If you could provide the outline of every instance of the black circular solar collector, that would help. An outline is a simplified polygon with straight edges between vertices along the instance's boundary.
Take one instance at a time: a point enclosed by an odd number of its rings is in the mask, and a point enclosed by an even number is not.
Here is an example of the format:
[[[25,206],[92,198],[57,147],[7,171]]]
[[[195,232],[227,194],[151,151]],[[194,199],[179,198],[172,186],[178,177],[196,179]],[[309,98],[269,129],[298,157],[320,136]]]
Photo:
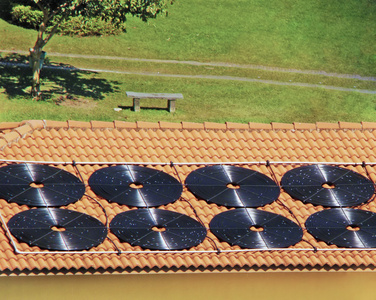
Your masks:
[[[108,167],[97,170],[91,175],[88,182],[91,188],[97,195],[102,197],[110,202],[114,202],[125,205],[137,207],[151,207],[163,205],[176,201],[181,195],[183,187],[181,183],[173,177],[162,171],[145,167],[130,165],[120,165],[118,166]]]
[[[111,231],[121,240],[135,246],[139,246],[143,248],[157,250],[180,250],[190,248],[199,244],[205,239],[207,232],[204,226],[190,217],[186,215],[171,211],[156,209],[138,209],[125,212],[119,214],[111,221],[110,226]]]
[[[39,207],[51,207],[67,205],[80,199],[83,195],[85,191],[85,186],[76,176],[64,170],[50,166],[34,164],[14,164],[0,168],[0,197],[10,202],[14,202],[23,205]]]
[[[277,199],[280,193],[280,189],[274,181],[265,175],[256,171],[240,167],[224,165],[217,165],[200,168],[190,173],[187,177],[185,182],[188,188],[195,196],[204,200],[229,207],[257,207],[266,205],[271,203]]]
[[[10,219],[7,224],[10,231],[18,240],[26,243],[32,246],[37,246],[44,249],[59,251],[75,251],[86,250],[101,244],[107,236],[107,229],[100,221],[93,217],[82,213],[70,210],[55,208],[39,208],[25,211],[17,214]]]
[[[363,210],[347,208],[334,208],[321,211],[314,214],[309,217],[306,222],[305,225],[309,233],[313,235],[317,239],[325,242],[328,244],[333,244],[340,247],[353,248],[376,248],[376,214],[372,212]]]
[[[326,165],[310,165],[293,169],[285,173],[281,180],[281,184],[284,190],[291,196],[296,199],[316,205],[320,205],[328,207],[337,207],[356,206],[366,202],[372,197],[375,192],[374,184],[370,180],[358,173],[344,168]]]
[[[286,218],[280,215],[251,208],[240,208],[223,212],[215,216],[210,223],[210,230],[220,239],[232,245],[237,245],[243,248],[254,249],[263,249],[286,248],[299,242],[302,238],[303,233],[301,228],[297,224]]]

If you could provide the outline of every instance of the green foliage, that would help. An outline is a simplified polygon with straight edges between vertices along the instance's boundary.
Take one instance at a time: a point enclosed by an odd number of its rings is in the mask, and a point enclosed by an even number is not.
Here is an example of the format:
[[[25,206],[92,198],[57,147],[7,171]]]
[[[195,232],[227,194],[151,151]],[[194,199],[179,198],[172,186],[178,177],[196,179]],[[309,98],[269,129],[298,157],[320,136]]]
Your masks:
[[[106,21],[97,16],[91,16],[93,17],[79,15],[70,17],[60,23],[57,33],[72,36],[92,36],[115,35],[125,31],[125,23],[114,24]],[[26,28],[38,29],[39,26],[42,22],[44,13],[30,6],[20,5],[15,5],[11,10],[11,15],[13,23],[19,26]],[[47,32],[60,21],[53,18],[47,30]]]
[[[97,36],[118,34],[125,31],[125,27],[126,15],[130,14],[139,18],[145,21],[149,18],[154,18],[166,8],[167,1],[163,0],[154,0],[150,1],[138,0],[131,0],[127,1],[121,0],[55,0],[51,1],[47,0],[17,0],[9,1],[5,0],[9,4],[5,7],[9,9],[13,24],[26,28],[38,29],[45,17],[47,29],[46,32],[50,32],[54,25],[58,27],[56,32],[64,35],[91,36]]]
[[[66,20],[61,23],[57,32],[63,35],[76,36],[92,36],[115,35],[119,34],[125,31],[126,25],[123,23],[117,26],[111,23],[105,21],[98,17],[92,17],[74,16]]]
[[[17,25],[27,28],[37,29],[43,19],[43,12],[34,9],[30,6],[19,5],[15,5],[11,10],[11,13],[12,21]]]

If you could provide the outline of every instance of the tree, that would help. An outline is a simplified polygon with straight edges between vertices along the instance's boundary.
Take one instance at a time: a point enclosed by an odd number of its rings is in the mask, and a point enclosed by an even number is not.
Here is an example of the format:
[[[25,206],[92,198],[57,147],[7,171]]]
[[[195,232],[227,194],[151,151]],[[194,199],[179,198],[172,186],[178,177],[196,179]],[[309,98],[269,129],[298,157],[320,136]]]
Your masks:
[[[40,83],[41,59],[43,55],[43,48],[51,39],[56,33],[62,22],[74,16],[82,15],[90,17],[98,17],[117,26],[121,26],[126,20],[126,15],[132,15],[140,18],[144,21],[150,18],[154,18],[160,13],[165,12],[168,2],[173,2],[168,0],[27,0],[32,8],[41,12],[43,16],[38,28],[37,39],[33,48],[30,48],[30,58],[32,66],[32,87],[31,92],[33,99],[38,100],[41,98]],[[26,0],[18,0],[19,3],[24,4]]]

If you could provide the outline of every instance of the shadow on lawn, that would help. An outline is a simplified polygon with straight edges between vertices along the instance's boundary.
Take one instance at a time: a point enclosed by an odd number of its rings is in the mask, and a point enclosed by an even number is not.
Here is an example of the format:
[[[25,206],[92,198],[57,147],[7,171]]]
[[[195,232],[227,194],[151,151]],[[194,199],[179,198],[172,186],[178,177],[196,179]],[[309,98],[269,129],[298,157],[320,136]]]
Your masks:
[[[41,81],[42,99],[47,100],[59,97],[68,97],[69,99],[86,98],[91,98],[95,100],[103,100],[106,94],[118,91],[119,82],[115,81],[109,81],[99,77],[98,73],[87,71],[79,70],[70,65],[60,64],[53,64],[46,58],[41,74]],[[19,97],[26,97],[30,96],[30,89],[32,76],[32,72],[28,60],[28,56],[17,54],[12,54],[5,57],[0,57],[0,89],[4,89],[4,93],[10,98]]]

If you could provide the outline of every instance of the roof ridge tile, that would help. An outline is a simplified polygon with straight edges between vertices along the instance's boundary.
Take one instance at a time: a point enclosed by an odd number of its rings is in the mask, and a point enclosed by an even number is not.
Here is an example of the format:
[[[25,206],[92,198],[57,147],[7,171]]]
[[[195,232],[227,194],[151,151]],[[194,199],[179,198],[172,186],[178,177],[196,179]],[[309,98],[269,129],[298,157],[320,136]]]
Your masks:
[[[169,122],[160,121],[158,122],[161,129],[182,129],[182,123],[180,122],[181,123],[177,123]]]
[[[91,123],[89,122],[76,121],[72,120],[68,120],[67,122],[68,124],[68,128],[91,128]]]
[[[227,122],[225,123],[228,130],[235,130],[233,129],[240,130],[238,129],[243,130],[249,130],[249,126],[248,122],[247,124],[241,123]]]
[[[42,120],[25,120],[27,121],[23,121],[19,124],[22,126],[23,125],[28,125],[32,128],[35,129],[45,129],[46,127],[46,121]]]
[[[136,121],[137,127],[139,129],[159,129],[159,123],[151,122],[140,121]]]
[[[250,129],[253,130],[272,130],[272,126],[271,123],[255,123],[249,122],[248,124]]]
[[[325,122],[316,122],[316,126],[318,130],[323,130],[330,129],[335,130],[339,129],[339,122],[335,123]]]
[[[15,128],[14,131],[15,131],[21,136],[19,137],[23,137],[28,133],[32,131],[33,131],[33,129],[30,125],[26,124],[25,125]]]
[[[344,129],[357,130],[362,130],[363,128],[363,127],[362,123],[345,122],[340,121],[339,123],[338,121],[339,127],[340,129]]]
[[[114,122],[98,121],[90,121],[91,127],[92,129],[96,128],[101,129],[107,128],[105,129],[113,129],[114,127]]]
[[[226,130],[227,128],[226,124],[220,123],[208,122],[204,122],[204,126],[205,130]]]
[[[136,129],[137,127],[137,123],[135,122],[131,122],[121,121],[115,120],[114,122],[113,120],[114,126],[114,128],[119,129]]]
[[[361,122],[362,126],[362,128],[363,130],[368,129],[376,129],[376,122]]]
[[[202,123],[186,122],[181,122],[182,124],[182,128],[186,130],[191,130],[193,129],[200,130],[204,129],[204,124]]]
[[[2,135],[0,145],[0,149],[3,149],[8,145],[19,140],[19,139],[24,137],[29,133],[30,133],[36,129],[41,129],[46,127],[46,123],[43,121],[33,120],[29,120],[31,121],[23,121],[19,123],[18,122],[19,126],[14,128],[13,130]]]
[[[314,123],[306,123],[294,122],[293,125],[294,125],[294,129],[297,130],[316,130],[317,128],[316,124]]]
[[[13,129],[19,126],[20,124],[20,122],[1,122],[0,125],[0,131],[5,130]]]
[[[284,123],[272,122],[271,125],[273,130],[294,130],[294,125],[290,123]]]
[[[68,121],[55,121],[47,120],[46,123],[46,128],[68,128],[69,126]]]

